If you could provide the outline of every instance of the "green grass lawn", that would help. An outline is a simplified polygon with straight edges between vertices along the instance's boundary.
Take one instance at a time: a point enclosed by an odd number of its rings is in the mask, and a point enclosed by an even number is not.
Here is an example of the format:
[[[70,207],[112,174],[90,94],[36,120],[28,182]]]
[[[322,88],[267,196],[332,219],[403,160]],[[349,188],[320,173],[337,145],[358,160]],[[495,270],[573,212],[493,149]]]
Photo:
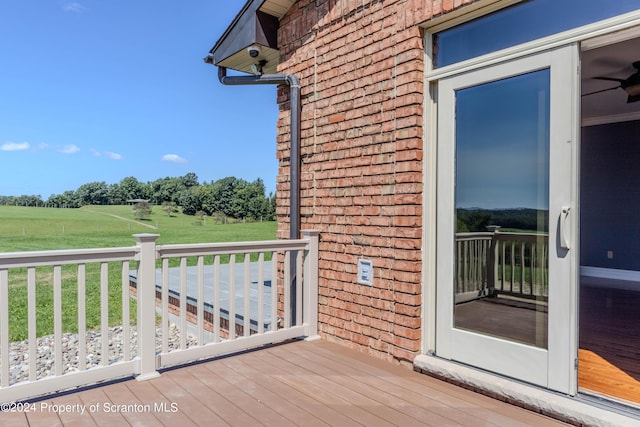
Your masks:
[[[216,224],[211,217],[201,221],[197,218],[179,214],[169,217],[156,205],[150,219],[139,221],[134,218],[131,206],[87,206],[80,209],[64,209],[0,206],[0,252],[30,251],[78,248],[94,248],[135,246],[133,234],[144,233],[159,234],[158,244],[254,241],[275,239],[277,224],[272,222]],[[9,276],[9,325],[11,342],[27,338],[27,296],[26,269],[12,269]],[[38,337],[53,333],[53,275],[51,267],[39,267],[37,271],[36,300],[36,323]],[[63,332],[76,332],[78,316],[77,277],[77,266],[63,266],[62,273]],[[86,320],[88,329],[100,327],[100,265],[96,263],[86,264]],[[121,324],[122,311],[121,290],[121,263],[109,263],[109,325]],[[135,322],[136,301],[132,299],[130,307],[133,322]]]
[[[275,239],[277,222],[268,222],[216,224],[212,218],[207,218],[198,225],[199,220],[191,216],[176,214],[170,217],[163,213],[159,206],[155,206],[150,219],[139,221],[134,219],[131,206],[88,206],[78,209],[66,209],[0,206],[0,252],[25,251],[76,248],[88,248],[130,246],[136,244],[132,234],[149,233],[160,234],[157,244],[219,242],[265,240]]]

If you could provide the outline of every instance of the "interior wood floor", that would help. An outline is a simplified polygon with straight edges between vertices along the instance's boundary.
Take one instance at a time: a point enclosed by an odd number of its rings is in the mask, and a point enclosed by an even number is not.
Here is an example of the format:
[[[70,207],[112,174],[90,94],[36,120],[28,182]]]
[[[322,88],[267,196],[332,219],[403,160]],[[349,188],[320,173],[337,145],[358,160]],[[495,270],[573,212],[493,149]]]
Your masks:
[[[640,404],[640,284],[637,291],[606,287],[602,279],[588,278],[581,281],[580,298],[580,333],[578,383],[581,390],[594,392],[598,394],[635,404]]]

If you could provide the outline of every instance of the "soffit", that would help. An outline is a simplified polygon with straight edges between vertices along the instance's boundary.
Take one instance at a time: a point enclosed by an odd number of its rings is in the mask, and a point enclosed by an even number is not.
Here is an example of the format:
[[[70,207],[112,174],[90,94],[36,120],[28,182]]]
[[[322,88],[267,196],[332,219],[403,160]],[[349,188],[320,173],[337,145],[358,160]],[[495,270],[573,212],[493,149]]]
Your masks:
[[[256,72],[251,67],[262,61],[267,61],[262,70],[266,74],[276,73],[279,57],[279,52],[277,38],[277,33],[280,20],[295,2],[295,0],[249,0],[245,5],[210,51],[210,62],[214,65],[252,74]],[[259,46],[260,52],[257,57],[250,57],[248,48],[255,45]]]

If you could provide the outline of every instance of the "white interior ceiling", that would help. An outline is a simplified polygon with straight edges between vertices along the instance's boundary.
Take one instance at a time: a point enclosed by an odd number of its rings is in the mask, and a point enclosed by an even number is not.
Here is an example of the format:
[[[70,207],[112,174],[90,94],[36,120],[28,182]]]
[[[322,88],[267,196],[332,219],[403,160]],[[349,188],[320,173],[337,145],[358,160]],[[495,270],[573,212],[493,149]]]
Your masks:
[[[625,79],[637,71],[631,64],[636,61],[640,61],[640,37],[584,51],[581,58],[582,70],[581,84],[582,98],[581,112],[583,124],[607,123],[606,122],[640,119],[640,102],[627,104],[627,95],[621,87],[592,95],[584,95],[591,92],[619,86],[618,82],[593,79],[596,77],[609,77]]]

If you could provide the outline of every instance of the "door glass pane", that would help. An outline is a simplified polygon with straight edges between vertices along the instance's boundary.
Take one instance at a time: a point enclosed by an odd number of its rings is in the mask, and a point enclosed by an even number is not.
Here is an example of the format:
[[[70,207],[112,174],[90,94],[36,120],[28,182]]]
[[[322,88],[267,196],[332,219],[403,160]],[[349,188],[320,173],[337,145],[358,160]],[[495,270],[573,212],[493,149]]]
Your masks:
[[[455,199],[456,231],[455,236],[454,317],[455,327],[546,348],[547,344],[549,164],[550,71],[545,69],[456,91],[455,153]]]

